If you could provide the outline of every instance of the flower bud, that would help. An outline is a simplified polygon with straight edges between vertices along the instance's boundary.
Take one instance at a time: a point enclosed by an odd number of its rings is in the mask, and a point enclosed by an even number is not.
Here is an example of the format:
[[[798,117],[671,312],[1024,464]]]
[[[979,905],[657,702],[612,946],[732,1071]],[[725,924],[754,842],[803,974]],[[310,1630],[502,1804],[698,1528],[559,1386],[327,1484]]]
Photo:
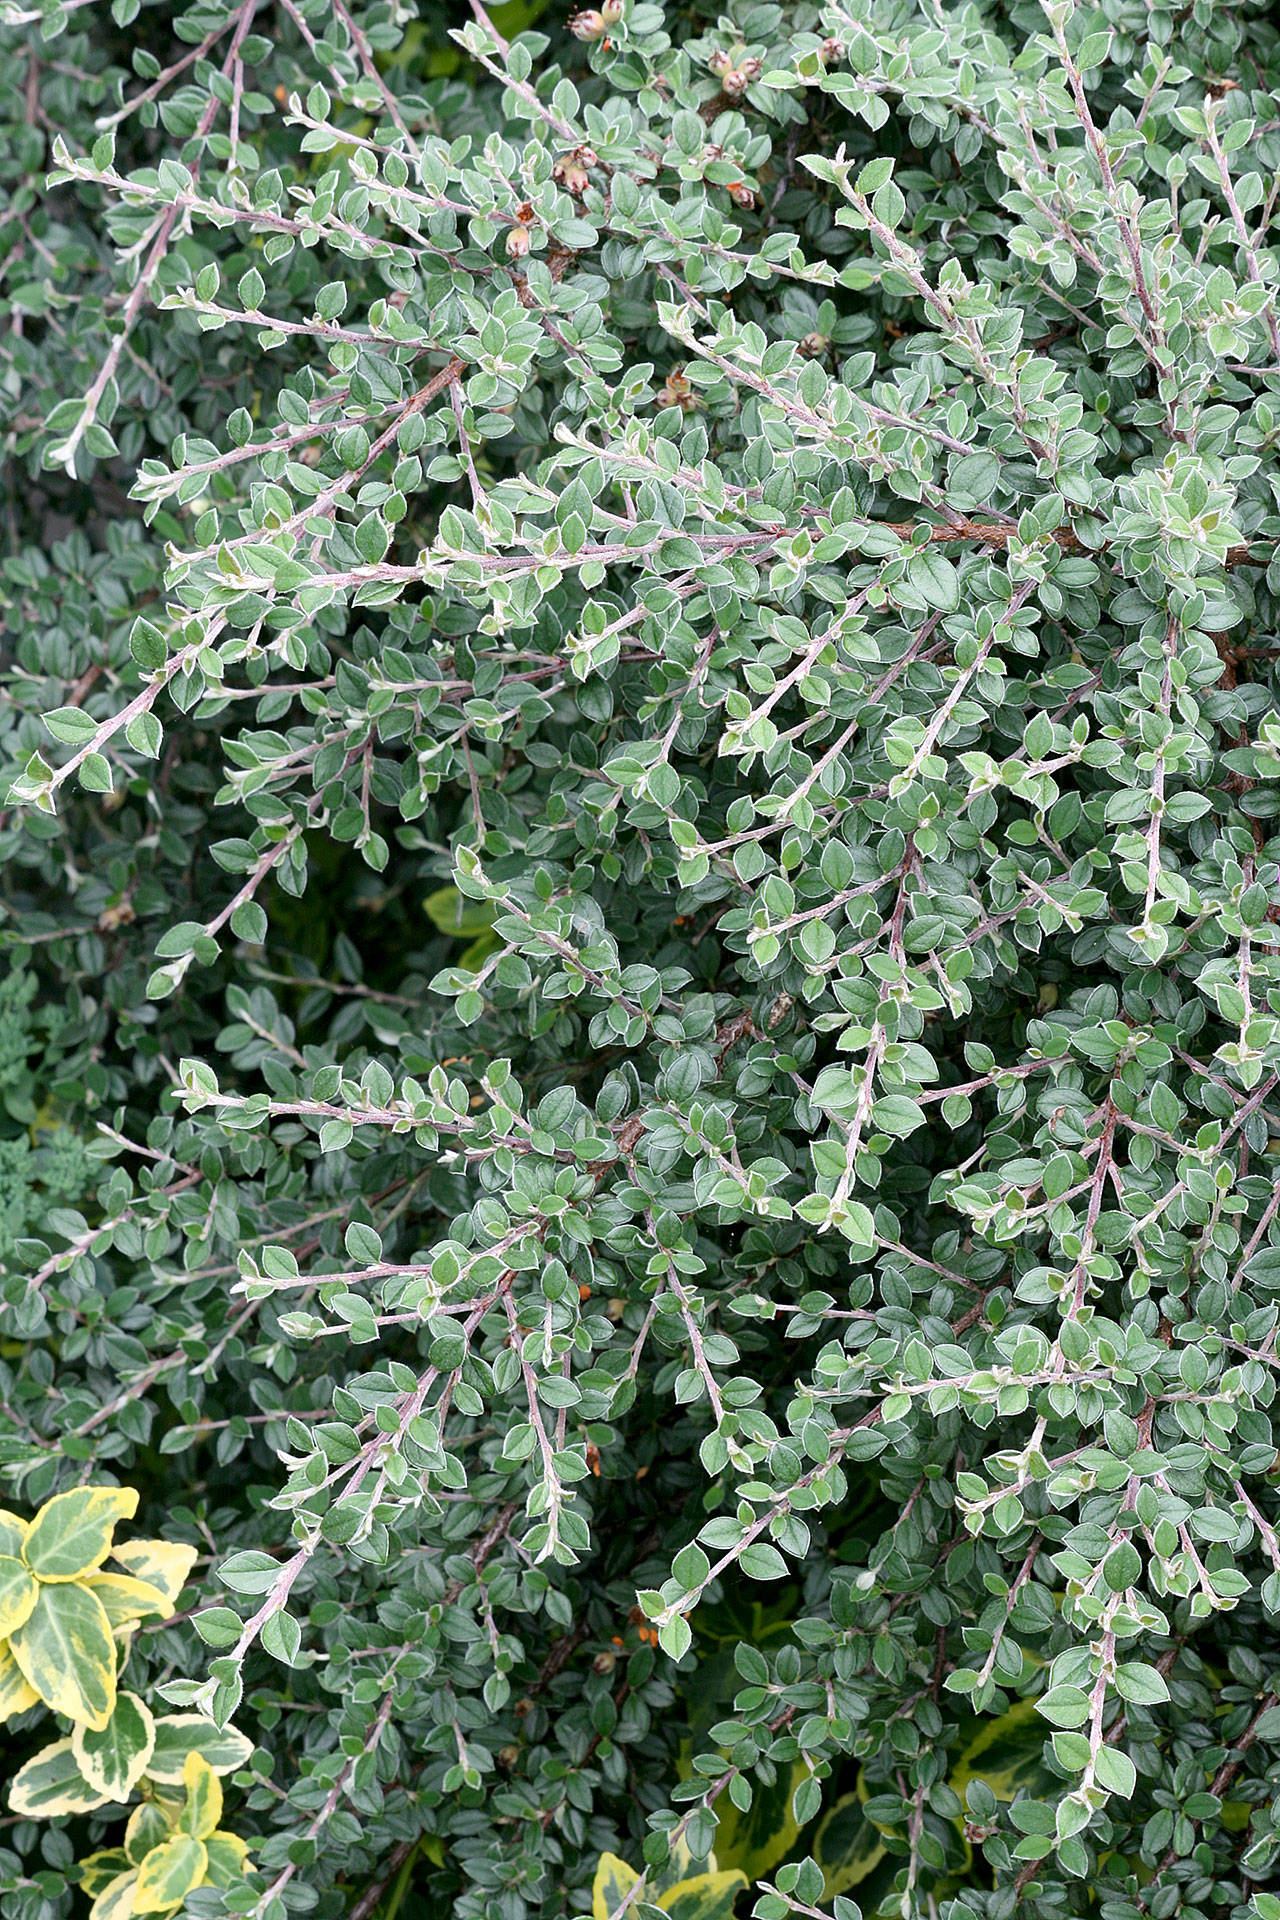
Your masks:
[[[741,62],[739,71],[748,83],[752,82],[759,78],[762,71],[762,63],[757,57],[749,57]]]
[[[514,259],[524,258],[529,252],[531,243],[529,230],[520,224],[509,229],[506,240],[506,249],[508,256]]]
[[[709,57],[708,65],[711,72],[719,78],[730,70],[732,66],[730,55],[723,49],[716,49]]]
[[[724,73],[722,80],[722,87],[725,94],[732,99],[740,98],[746,91],[749,83],[747,77],[741,69],[734,68]]]
[[[826,337],[818,332],[814,331],[805,335],[799,343],[799,351],[809,357],[819,357],[826,351],[828,344]]]
[[[840,64],[844,57],[845,51],[844,43],[835,38],[828,38],[821,44],[818,57],[824,67]]]
[[[734,182],[729,189],[731,197],[737,206],[747,209],[754,208],[757,204],[757,197],[755,191],[744,182]]]
[[[615,25],[622,19],[625,9],[624,0],[603,0],[599,10],[606,27]]]
[[[568,24],[570,32],[579,39],[586,42],[598,41],[604,36],[607,24],[602,12],[598,9],[590,8],[582,10],[570,17]]]

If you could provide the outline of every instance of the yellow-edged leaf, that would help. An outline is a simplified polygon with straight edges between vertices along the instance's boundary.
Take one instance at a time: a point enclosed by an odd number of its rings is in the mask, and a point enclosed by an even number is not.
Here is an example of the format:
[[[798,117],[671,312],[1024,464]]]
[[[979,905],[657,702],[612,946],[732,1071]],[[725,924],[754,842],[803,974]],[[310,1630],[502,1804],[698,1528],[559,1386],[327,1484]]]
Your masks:
[[[80,1888],[88,1897],[93,1898],[107,1886],[111,1880],[128,1871],[131,1864],[123,1848],[114,1848],[100,1851],[86,1857],[78,1863],[81,1873]]]
[[[218,1830],[204,1840],[208,1857],[207,1875],[209,1882],[218,1887],[231,1887],[250,1870],[248,1848],[238,1836],[225,1830]]]
[[[153,1801],[144,1801],[131,1815],[125,1832],[125,1851],[129,1861],[140,1866],[149,1853],[169,1837],[174,1823],[164,1805]]]
[[[29,1522],[6,1510],[0,1509],[0,1554],[20,1556],[29,1527]]]
[[[948,1782],[963,1801],[968,1783],[975,1778],[983,1779],[999,1802],[1012,1802],[1023,1788],[1034,1798],[1052,1791],[1054,1778],[1042,1757],[1048,1732],[1035,1699],[1018,1700],[1001,1717],[984,1716],[973,1721],[955,1759]]]
[[[593,1920],[608,1920],[625,1898],[640,1877],[638,1873],[616,1855],[606,1852],[600,1856],[593,1883],[592,1904]]]
[[[713,1870],[717,1861],[724,1867],[740,1869],[751,1883],[764,1877],[791,1852],[799,1833],[793,1810],[794,1795],[801,1782],[810,1777],[810,1768],[803,1758],[776,1768],[773,1782],[766,1785],[757,1780],[753,1784],[751,1807],[744,1812],[722,1800],[720,1804],[715,1857],[707,1863],[707,1870]]]
[[[165,1593],[149,1583],[129,1575],[100,1571],[88,1575],[83,1584],[101,1600],[113,1630],[148,1616],[167,1618],[172,1611],[172,1606]]]
[[[134,1903],[139,1876],[138,1868],[132,1867],[118,1875],[98,1894],[90,1910],[90,1920],[130,1920],[136,1910]]]
[[[735,1898],[748,1884],[745,1874],[736,1869],[703,1873],[677,1882],[659,1896],[658,1904],[674,1920],[731,1920]]]
[[[0,1725],[38,1703],[40,1697],[24,1678],[6,1642],[0,1641]]]
[[[680,1881],[691,1878],[700,1873],[717,1871],[719,1863],[716,1851],[696,1858],[690,1849],[686,1836],[681,1834],[670,1844],[668,1858],[664,1866],[649,1874],[649,1886],[660,1892]]]
[[[490,902],[473,900],[462,895],[453,886],[444,886],[426,896],[423,903],[429,918],[438,930],[454,938],[469,937],[473,938],[489,928],[495,916],[495,909]]]
[[[155,1745],[155,1725],[149,1708],[135,1693],[119,1692],[107,1726],[99,1731],[77,1726],[72,1737],[73,1748],[82,1774],[89,1784],[121,1801],[126,1799],[142,1776]]]
[[[866,1879],[887,1856],[880,1832],[866,1819],[862,1799],[857,1792],[840,1797],[822,1817],[813,1841],[812,1856],[824,1874],[824,1898],[846,1893]]]
[[[64,1739],[44,1748],[22,1767],[12,1781],[9,1790],[9,1805],[15,1813],[35,1819],[86,1813],[108,1803],[111,1797],[92,1788],[81,1776],[70,1739]]]
[[[102,1730],[110,1718],[116,1695],[116,1651],[107,1617],[99,1599],[85,1587],[70,1584],[42,1585],[31,1617],[10,1637],[9,1645],[24,1678],[45,1703],[74,1722]]]
[[[181,1830],[200,1840],[206,1839],[217,1827],[222,1814],[223,1796],[220,1782],[203,1756],[197,1752],[190,1752],[184,1764],[183,1777],[187,1797],[179,1822]]]
[[[216,1775],[227,1775],[246,1763],[253,1751],[252,1742],[232,1726],[221,1728],[201,1714],[161,1716],[156,1721],[156,1747],[146,1770],[147,1777],[161,1784],[182,1786],[185,1761],[192,1752],[202,1755]]]
[[[111,1558],[124,1568],[127,1574],[159,1590],[173,1607],[188,1580],[199,1553],[197,1546],[171,1543],[160,1540],[137,1540],[117,1544],[112,1548]]]
[[[177,1834],[163,1842],[148,1853],[139,1871],[133,1906],[134,1913],[163,1913],[181,1904],[188,1893],[204,1881],[208,1859],[204,1843],[186,1834]]]
[[[0,1553],[0,1637],[6,1637],[24,1624],[35,1607],[38,1589],[36,1580],[18,1557]]]
[[[113,1529],[120,1519],[132,1517],[138,1506],[138,1493],[131,1488],[87,1487],[54,1496],[39,1511],[29,1526],[21,1554],[27,1566],[43,1581],[72,1581],[100,1566],[111,1549]]]

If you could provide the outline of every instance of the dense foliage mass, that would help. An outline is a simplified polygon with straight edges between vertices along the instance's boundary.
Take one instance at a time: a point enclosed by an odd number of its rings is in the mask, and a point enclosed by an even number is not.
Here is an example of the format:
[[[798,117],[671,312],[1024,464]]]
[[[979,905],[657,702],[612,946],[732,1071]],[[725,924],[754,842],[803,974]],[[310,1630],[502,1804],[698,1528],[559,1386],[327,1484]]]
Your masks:
[[[817,0],[413,10],[392,0],[5,0],[0,43],[0,420],[7,474],[0,594],[0,1694],[10,1755],[0,1865],[5,1920],[154,1913],[363,1920],[788,1920],[1280,1916],[1280,721],[1280,35],[1260,3]]]

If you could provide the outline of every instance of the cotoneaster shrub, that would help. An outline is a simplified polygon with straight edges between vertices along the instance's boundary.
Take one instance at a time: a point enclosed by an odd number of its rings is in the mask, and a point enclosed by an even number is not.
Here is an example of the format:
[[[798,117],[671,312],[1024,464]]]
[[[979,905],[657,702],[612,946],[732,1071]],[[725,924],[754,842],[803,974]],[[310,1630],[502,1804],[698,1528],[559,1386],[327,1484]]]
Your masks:
[[[360,1920],[726,1920],[1280,1916],[1280,1168],[1280,207],[1280,41],[1257,4],[830,4],[445,10],[332,0],[6,5],[0,63],[0,389],[6,464],[0,873],[0,1422],[9,1808],[0,1840],[6,1920],[148,1912]],[[73,1493],[152,1535],[102,1638],[98,1547],[50,1573],[48,1502]]]

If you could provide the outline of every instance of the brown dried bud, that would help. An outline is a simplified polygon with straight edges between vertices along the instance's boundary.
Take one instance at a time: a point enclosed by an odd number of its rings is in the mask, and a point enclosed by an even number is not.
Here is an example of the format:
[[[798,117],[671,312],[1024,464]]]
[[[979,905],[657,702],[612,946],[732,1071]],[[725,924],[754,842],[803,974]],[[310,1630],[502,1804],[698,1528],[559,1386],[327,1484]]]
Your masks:
[[[592,1663],[593,1671],[598,1675],[607,1675],[613,1672],[617,1663],[616,1654],[606,1649],[595,1656]]]
[[[528,229],[520,224],[509,229],[506,240],[506,251],[512,259],[524,258],[530,251],[531,240]]]
[[[497,1757],[499,1764],[505,1769],[510,1770],[516,1766],[520,1758],[521,1749],[513,1744],[505,1746],[499,1750]]]
[[[602,39],[606,31],[606,22],[601,10],[592,8],[582,10],[570,17],[568,24],[570,32],[579,39],[586,42],[592,42]]]

